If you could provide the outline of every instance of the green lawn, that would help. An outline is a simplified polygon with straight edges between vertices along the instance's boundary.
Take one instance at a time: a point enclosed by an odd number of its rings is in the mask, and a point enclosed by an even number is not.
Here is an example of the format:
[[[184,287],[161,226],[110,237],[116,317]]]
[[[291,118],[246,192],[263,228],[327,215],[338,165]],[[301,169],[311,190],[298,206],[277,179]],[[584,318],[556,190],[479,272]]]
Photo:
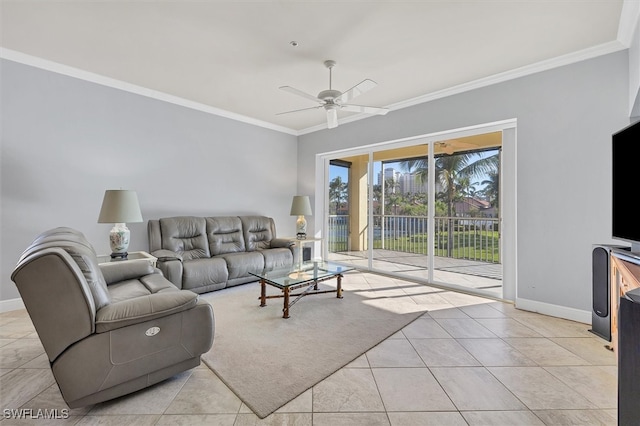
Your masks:
[[[499,233],[495,231],[472,230],[468,231],[453,231],[451,253],[449,253],[448,247],[449,243],[448,232],[437,232],[435,238],[435,248],[434,255],[436,256],[483,261],[493,263],[500,263],[499,242]],[[428,237],[426,232],[409,236],[393,237],[385,238],[385,249],[409,253],[428,254]],[[329,252],[347,251],[347,241],[334,241],[329,246]],[[377,238],[374,242],[374,249],[382,248],[382,240]]]

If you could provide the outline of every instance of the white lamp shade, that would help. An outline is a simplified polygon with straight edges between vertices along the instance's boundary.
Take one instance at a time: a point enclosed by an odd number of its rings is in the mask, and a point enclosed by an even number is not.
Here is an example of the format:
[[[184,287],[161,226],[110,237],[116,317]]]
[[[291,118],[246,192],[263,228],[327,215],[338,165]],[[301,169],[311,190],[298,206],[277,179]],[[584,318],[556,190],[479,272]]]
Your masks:
[[[98,220],[98,223],[129,223],[142,222],[143,220],[136,192],[132,190],[106,190]]]
[[[291,207],[290,215],[295,216],[311,216],[312,213],[309,196],[294,196]]]

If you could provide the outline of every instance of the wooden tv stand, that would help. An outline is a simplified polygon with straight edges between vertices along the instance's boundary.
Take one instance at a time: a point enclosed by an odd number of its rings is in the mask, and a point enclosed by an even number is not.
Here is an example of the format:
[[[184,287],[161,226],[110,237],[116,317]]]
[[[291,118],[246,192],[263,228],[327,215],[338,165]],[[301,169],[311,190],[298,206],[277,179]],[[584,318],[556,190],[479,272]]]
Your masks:
[[[640,253],[634,253],[624,250],[612,249],[610,253],[611,293],[610,302],[611,324],[611,343],[613,351],[617,351],[618,343],[618,328],[619,300],[626,292],[634,289],[640,287]]]

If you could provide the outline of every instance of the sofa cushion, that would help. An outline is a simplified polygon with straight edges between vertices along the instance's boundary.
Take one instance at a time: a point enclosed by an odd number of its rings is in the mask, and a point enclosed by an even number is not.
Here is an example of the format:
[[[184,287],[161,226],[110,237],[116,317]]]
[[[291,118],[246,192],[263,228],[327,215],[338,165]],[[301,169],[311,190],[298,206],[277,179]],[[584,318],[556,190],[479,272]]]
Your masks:
[[[100,265],[101,270],[107,285],[130,279],[136,279],[142,276],[152,274],[156,272],[154,267],[149,262],[143,261],[137,261],[135,262],[112,262]]]
[[[212,256],[220,255],[230,253],[245,252],[245,242],[242,227],[242,223],[239,217],[206,217],[206,227],[210,252]]]
[[[241,277],[248,277],[249,272],[260,273],[264,268],[264,256],[259,252],[244,252],[242,253],[236,253],[226,254],[221,256],[226,261],[229,273],[229,279],[233,279]]]
[[[108,288],[111,299],[111,303],[115,303],[126,300],[149,295],[151,293],[148,288],[137,279],[129,279],[109,286]]]
[[[263,216],[241,216],[240,219],[243,227],[246,250],[251,251],[260,250],[270,248],[271,241],[275,236],[275,226],[273,221],[271,218]]]
[[[181,255],[183,260],[200,259],[210,257],[209,245],[207,240],[205,219],[201,217],[182,216],[182,217],[163,218],[159,220],[162,237],[162,245],[164,249],[170,250]]]
[[[267,269],[272,269],[290,267],[293,265],[293,255],[291,250],[287,248],[274,248],[260,251],[264,258],[265,266],[263,266]]]
[[[229,274],[227,269],[227,265],[224,259],[220,257],[215,257],[204,259],[197,259],[186,262],[184,262],[183,266],[182,289],[193,289],[204,286],[215,284],[224,284],[228,280]]]

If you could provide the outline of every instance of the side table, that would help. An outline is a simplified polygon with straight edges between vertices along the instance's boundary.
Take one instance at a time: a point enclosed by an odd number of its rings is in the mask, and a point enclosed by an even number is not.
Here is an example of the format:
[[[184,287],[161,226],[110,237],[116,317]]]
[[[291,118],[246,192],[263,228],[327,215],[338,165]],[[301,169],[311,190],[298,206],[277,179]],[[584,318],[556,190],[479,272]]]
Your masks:
[[[296,242],[298,250],[298,268],[300,269],[302,265],[303,261],[303,245],[313,243],[320,242],[320,256],[313,256],[314,259],[320,259],[322,256],[322,238],[314,238],[310,237],[303,239],[298,239],[295,237],[290,237],[290,239]]]
[[[129,252],[127,259],[117,258],[113,258],[109,255],[98,255],[97,258],[99,264],[104,264],[122,262],[126,262],[145,261],[149,263],[154,267],[156,267],[157,258],[144,251],[137,251],[133,252]]]

